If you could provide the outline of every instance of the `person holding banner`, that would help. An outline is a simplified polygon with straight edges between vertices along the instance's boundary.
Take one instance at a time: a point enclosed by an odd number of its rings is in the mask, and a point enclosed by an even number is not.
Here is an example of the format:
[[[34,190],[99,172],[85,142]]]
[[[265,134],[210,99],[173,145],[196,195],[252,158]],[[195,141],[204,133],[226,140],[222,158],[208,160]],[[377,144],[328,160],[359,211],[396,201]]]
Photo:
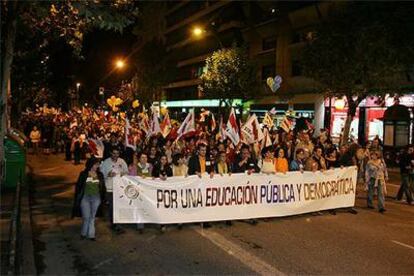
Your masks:
[[[380,213],[384,213],[386,211],[384,207],[385,201],[385,196],[386,190],[385,181],[388,180],[388,175],[386,166],[384,160],[380,158],[380,154],[378,150],[373,150],[370,154],[371,159],[368,162],[366,166],[366,180],[368,188],[368,192],[367,203],[369,209],[374,209],[373,203],[374,191],[375,190],[377,191],[378,199],[378,208]]]
[[[173,156],[173,167],[172,165],[173,176],[188,176],[188,167],[185,163],[185,161],[184,156],[180,153],[178,153]]]
[[[218,159],[215,164],[215,171],[216,173],[221,175],[222,176],[226,174],[227,174],[231,175],[232,171],[232,167],[230,163],[228,162],[227,161],[227,156],[225,151],[221,151],[218,155]]]
[[[72,213],[72,217],[79,216],[81,215],[83,219],[81,231],[81,239],[87,239],[95,241],[95,217],[100,206],[104,198],[105,192],[104,178],[102,173],[99,170],[99,159],[92,157],[86,161],[85,169],[80,173],[75,190],[75,198]]]
[[[147,162],[147,154],[143,152],[139,155],[139,160],[138,164],[135,157],[134,159],[134,163],[129,166],[129,175],[143,177],[141,178],[151,177],[152,173],[152,165]],[[143,233],[144,225],[143,223],[138,223],[137,226],[137,232],[138,230],[141,235]]]
[[[303,172],[305,168],[306,159],[305,154],[305,150],[302,148],[300,148],[296,150],[295,154],[296,158],[290,163],[290,171],[298,171]]]
[[[267,147],[262,150],[263,160],[262,158],[261,173],[268,174],[275,174],[276,172],[276,165],[273,152],[272,149],[272,147]]]
[[[201,178],[204,173],[209,173],[212,178],[214,174],[214,165],[212,161],[208,158],[207,157],[206,152],[207,154],[207,146],[204,144],[199,144],[198,147],[198,154],[191,157],[190,157],[188,165],[188,174],[191,175],[197,175]]]
[[[240,152],[239,156],[236,157],[236,160],[234,164],[234,172],[237,173],[243,173],[248,172],[246,173],[250,174],[254,172],[259,172],[260,170],[258,166],[256,161],[252,158],[249,146],[245,145],[243,145]]]
[[[106,192],[106,200],[109,205],[109,217],[111,225],[112,230],[119,234],[123,232],[122,228],[118,225],[113,223],[113,178],[122,176],[128,174],[128,167],[126,163],[123,159],[119,157],[120,155],[120,150],[114,146],[111,150],[111,157],[103,161],[101,165],[100,169],[103,174],[105,182]]]
[[[276,172],[280,172],[285,174],[289,170],[288,161],[285,155],[285,150],[282,148],[278,148],[276,151],[277,158],[275,160],[275,168]]]
[[[152,177],[155,178],[159,178],[164,181],[167,180],[167,177],[172,177],[173,175],[172,169],[168,163],[168,159],[166,155],[164,154],[165,155],[161,155],[160,160],[154,167],[152,171]]]

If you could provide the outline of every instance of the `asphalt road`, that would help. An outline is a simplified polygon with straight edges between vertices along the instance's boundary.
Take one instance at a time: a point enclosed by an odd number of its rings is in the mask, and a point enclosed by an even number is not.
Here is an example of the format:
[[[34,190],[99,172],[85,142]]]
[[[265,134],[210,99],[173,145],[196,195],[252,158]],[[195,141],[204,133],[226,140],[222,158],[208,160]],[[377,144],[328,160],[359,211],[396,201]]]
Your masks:
[[[366,209],[365,192],[358,192],[356,205],[357,215],[339,211],[336,215],[327,214],[315,216],[309,214],[261,221],[255,226],[242,222],[236,222],[230,227],[218,222],[208,229],[203,229],[198,225],[185,225],[181,231],[174,226],[169,226],[164,234],[155,226],[148,226],[143,234],[139,234],[132,225],[124,226],[125,233],[120,235],[113,234],[109,229],[107,221],[102,218],[97,220],[97,242],[80,240],[80,218],[70,219],[75,180],[83,166],[75,166],[68,162],[62,161],[64,156],[29,156],[29,164],[32,168],[31,191],[31,209],[36,267],[38,274],[54,275],[81,274],[93,275],[118,274],[126,275],[135,274],[261,274],[269,275],[286,274],[414,274],[414,207],[388,198],[386,204],[387,213],[381,214],[374,210]],[[395,195],[398,187],[390,184],[388,188],[389,196]],[[399,182],[393,175],[390,182]]]

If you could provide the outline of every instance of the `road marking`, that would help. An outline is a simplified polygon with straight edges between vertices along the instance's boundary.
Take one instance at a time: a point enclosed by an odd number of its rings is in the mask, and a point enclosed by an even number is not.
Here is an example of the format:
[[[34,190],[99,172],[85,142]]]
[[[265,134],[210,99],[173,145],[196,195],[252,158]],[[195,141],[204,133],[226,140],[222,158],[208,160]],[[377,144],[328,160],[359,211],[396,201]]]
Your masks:
[[[405,247],[410,249],[414,250],[414,247],[410,245],[405,244],[394,240],[391,240],[392,242]]]
[[[100,262],[101,263],[96,264],[92,269],[96,269],[105,264],[112,262],[114,258],[109,258],[105,260]]]
[[[214,244],[219,247],[230,255],[236,258],[251,269],[257,273],[261,275],[286,275],[280,271],[276,268],[257,257],[243,249],[243,248],[225,238],[225,237],[216,232],[211,230],[201,229],[195,229],[195,231],[205,238],[209,240]]]

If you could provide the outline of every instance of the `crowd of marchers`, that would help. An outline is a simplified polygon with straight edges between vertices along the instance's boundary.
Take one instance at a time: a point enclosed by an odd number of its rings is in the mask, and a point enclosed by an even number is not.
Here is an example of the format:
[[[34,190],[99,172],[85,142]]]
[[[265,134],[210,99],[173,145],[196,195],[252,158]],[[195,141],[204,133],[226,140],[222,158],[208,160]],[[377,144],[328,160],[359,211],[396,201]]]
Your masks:
[[[384,160],[381,140],[377,137],[363,147],[354,142],[338,146],[333,143],[328,131],[322,129],[316,136],[313,128],[299,130],[295,129],[289,130],[273,127],[269,132],[269,143],[244,143],[242,139],[237,145],[219,129],[213,129],[211,121],[202,116],[194,124],[194,130],[181,136],[176,134],[181,124],[173,122],[166,136],[161,132],[151,136],[143,121],[143,116],[134,116],[130,121],[130,137],[126,137],[125,122],[125,114],[107,114],[100,110],[85,109],[66,113],[57,112],[53,114],[41,112],[28,114],[22,117],[20,124],[29,137],[33,154],[38,154],[41,148],[44,154],[64,152],[66,161],[73,160],[75,165],[85,160],[85,168],[80,174],[76,186],[73,215],[83,217],[81,237],[95,240],[95,216],[101,214],[105,205],[112,228],[117,233],[123,232],[121,227],[113,223],[113,177],[121,175],[131,175],[146,178],[157,178],[167,181],[169,177],[185,177],[191,175],[202,177],[213,177],[218,174],[246,173],[283,174],[289,171],[309,171],[314,172],[355,165],[358,169],[358,184],[363,185],[367,192],[367,208],[374,208],[374,196],[378,198],[378,211],[384,214],[388,175],[386,164]],[[409,147],[401,156],[399,161],[401,169],[402,183],[397,197],[400,201],[405,194],[407,202],[411,204],[413,195],[414,163],[414,147]],[[137,229],[142,233],[144,225],[138,224]],[[165,231],[165,226],[161,226],[161,230]],[[203,226],[211,226],[207,223]]]

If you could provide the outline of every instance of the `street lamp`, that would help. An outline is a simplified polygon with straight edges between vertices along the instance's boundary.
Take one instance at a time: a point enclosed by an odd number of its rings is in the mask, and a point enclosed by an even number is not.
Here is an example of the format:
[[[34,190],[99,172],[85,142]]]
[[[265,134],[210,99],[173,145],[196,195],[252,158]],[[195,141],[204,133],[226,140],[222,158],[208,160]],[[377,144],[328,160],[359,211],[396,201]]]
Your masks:
[[[115,67],[118,69],[122,69],[126,66],[125,61],[121,59],[117,59],[115,63]]]
[[[202,38],[202,36],[208,32],[204,29],[198,26],[194,26],[192,30],[192,35],[196,38]],[[224,47],[220,39],[217,35],[215,31],[213,30],[209,30],[208,34],[211,34],[217,41],[221,49],[225,48]]]
[[[205,31],[204,31],[201,27],[195,26],[192,31],[193,35],[196,37],[201,37]]]
[[[78,106],[79,104],[79,92],[81,84],[82,83],[77,82],[76,85],[76,90],[77,92],[75,98],[75,105]]]

